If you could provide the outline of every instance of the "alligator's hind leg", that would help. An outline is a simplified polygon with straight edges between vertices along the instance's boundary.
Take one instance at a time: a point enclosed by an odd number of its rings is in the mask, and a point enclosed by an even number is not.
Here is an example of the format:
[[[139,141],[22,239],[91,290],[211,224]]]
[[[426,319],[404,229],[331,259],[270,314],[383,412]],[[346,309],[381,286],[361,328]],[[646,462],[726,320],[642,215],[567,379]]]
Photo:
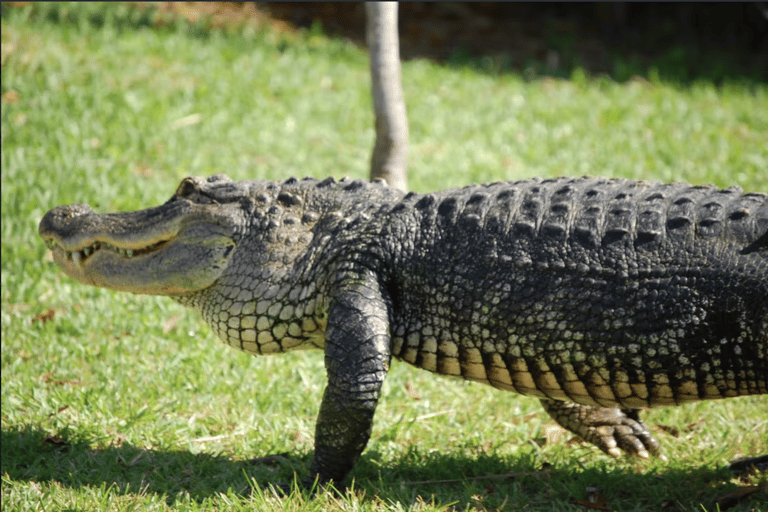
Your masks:
[[[541,403],[550,416],[563,427],[593,444],[609,455],[618,458],[621,454],[620,449],[630,454],[649,459],[649,452],[665,459],[658,442],[640,420],[636,409],[607,408],[546,399],[541,399]]]

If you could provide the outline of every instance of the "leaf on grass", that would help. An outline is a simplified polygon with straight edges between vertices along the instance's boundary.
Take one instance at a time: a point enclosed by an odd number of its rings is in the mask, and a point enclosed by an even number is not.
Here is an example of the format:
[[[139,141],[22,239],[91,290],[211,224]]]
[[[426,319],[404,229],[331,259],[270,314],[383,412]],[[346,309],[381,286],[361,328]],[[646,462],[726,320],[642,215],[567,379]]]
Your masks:
[[[32,318],[32,323],[33,325],[38,322],[44,323],[51,320],[55,317],[56,313],[56,309],[49,308],[46,312],[40,313],[36,315]]]
[[[306,436],[304,434],[300,429],[296,429],[293,433],[292,438],[295,443],[301,442]]]
[[[145,178],[152,178],[155,172],[153,168],[143,165],[139,165],[133,168],[133,175],[139,176]]]
[[[50,435],[45,438],[43,442],[56,446],[69,446],[70,443],[57,434],[53,434],[55,435]]]
[[[18,92],[14,90],[8,90],[2,94],[2,102],[8,104],[14,104],[19,102],[20,97]]]
[[[201,121],[202,117],[201,113],[194,113],[177,119],[171,123],[171,129],[174,130],[197,124]]]
[[[170,333],[177,325],[181,315],[173,315],[162,323],[162,331],[164,335]]]
[[[85,384],[81,381],[67,380],[55,380],[51,383],[58,385],[63,385],[67,384],[77,386],[81,386]]]
[[[607,505],[607,500],[603,497],[599,488],[593,487],[587,487],[587,491],[588,495],[586,500],[576,501],[575,504],[589,509],[596,510],[610,511]]]
[[[540,416],[540,412],[532,412],[534,413],[530,413],[523,417],[522,420],[524,422],[528,422]]]
[[[475,510],[483,510],[484,508],[482,505],[482,499],[480,495],[474,494],[470,496],[470,499],[474,506]]]
[[[408,397],[414,400],[421,400],[420,396],[416,390],[413,384],[409,379],[405,384],[405,392]]]
[[[41,375],[41,379],[47,384],[61,385],[68,384],[72,385],[81,386],[85,384],[81,381],[65,380],[54,379],[53,376],[55,372],[54,371],[50,371]]]
[[[121,447],[127,439],[127,437],[123,434],[110,432],[110,433],[113,437],[110,441],[110,446],[115,447]],[[124,459],[123,462],[125,462]]]
[[[673,437],[678,438],[680,434],[680,429],[672,426],[659,424],[653,425],[653,429],[658,432],[662,432]]]
[[[704,422],[704,420],[700,420],[689,424],[682,428],[679,428],[667,425],[659,424],[655,424],[653,427],[654,430],[665,433],[673,437],[677,438],[683,434],[697,431]]]

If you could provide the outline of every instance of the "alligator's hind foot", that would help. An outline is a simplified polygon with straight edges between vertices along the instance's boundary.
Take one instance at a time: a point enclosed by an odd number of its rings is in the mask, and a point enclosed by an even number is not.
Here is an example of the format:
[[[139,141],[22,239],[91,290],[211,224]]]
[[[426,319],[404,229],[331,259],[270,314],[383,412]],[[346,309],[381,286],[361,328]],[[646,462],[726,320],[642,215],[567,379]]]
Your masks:
[[[541,402],[547,412],[558,424],[581,437],[589,443],[593,444],[612,457],[621,457],[621,449],[630,454],[644,458],[649,458],[651,453],[666,461],[666,458],[661,452],[660,445],[639,418],[637,409],[606,408],[552,400],[542,399]]]

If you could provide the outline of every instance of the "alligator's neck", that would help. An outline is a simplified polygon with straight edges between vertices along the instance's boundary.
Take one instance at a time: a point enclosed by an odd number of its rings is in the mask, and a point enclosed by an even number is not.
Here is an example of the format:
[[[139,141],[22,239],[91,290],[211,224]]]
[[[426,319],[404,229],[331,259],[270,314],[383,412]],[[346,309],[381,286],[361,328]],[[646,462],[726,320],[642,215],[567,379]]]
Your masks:
[[[245,275],[226,274],[213,286],[200,292],[173,297],[178,302],[199,311],[215,333],[225,342],[235,348],[255,354],[269,354],[301,349],[322,348],[324,344],[324,336],[327,319],[325,296],[313,280],[306,281],[304,286],[296,287],[289,268],[282,267],[250,267]]]
[[[358,230],[388,202],[380,198],[391,198],[393,203],[403,195],[381,185],[349,180],[335,181],[289,180],[277,186],[262,188],[254,196],[254,207],[243,237],[239,242],[226,269],[213,285],[201,291],[174,297],[177,302],[198,310],[220,338],[233,347],[257,354],[279,353],[289,350],[323,347],[329,298],[327,292],[339,252],[350,246],[343,241],[358,238]],[[366,201],[366,195],[360,189],[376,194],[377,201]]]
[[[177,302],[198,310],[217,335],[228,344],[244,351],[259,354],[281,353],[288,350],[322,347],[325,328],[324,295],[321,290],[322,276],[318,274],[315,258],[322,252],[312,230],[312,223],[302,223],[289,214],[268,208],[272,212],[254,216],[253,223],[270,224],[269,230],[253,229],[240,242],[226,270],[212,286],[198,292],[174,297]]]

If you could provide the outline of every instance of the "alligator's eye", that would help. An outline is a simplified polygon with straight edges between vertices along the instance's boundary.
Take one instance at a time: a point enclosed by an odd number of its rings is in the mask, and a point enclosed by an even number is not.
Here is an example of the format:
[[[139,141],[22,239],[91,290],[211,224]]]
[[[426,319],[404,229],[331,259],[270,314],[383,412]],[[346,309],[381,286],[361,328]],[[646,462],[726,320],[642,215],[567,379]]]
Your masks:
[[[176,192],[176,195],[182,197],[189,196],[193,194],[197,191],[198,187],[191,178],[185,178],[180,184]]]

